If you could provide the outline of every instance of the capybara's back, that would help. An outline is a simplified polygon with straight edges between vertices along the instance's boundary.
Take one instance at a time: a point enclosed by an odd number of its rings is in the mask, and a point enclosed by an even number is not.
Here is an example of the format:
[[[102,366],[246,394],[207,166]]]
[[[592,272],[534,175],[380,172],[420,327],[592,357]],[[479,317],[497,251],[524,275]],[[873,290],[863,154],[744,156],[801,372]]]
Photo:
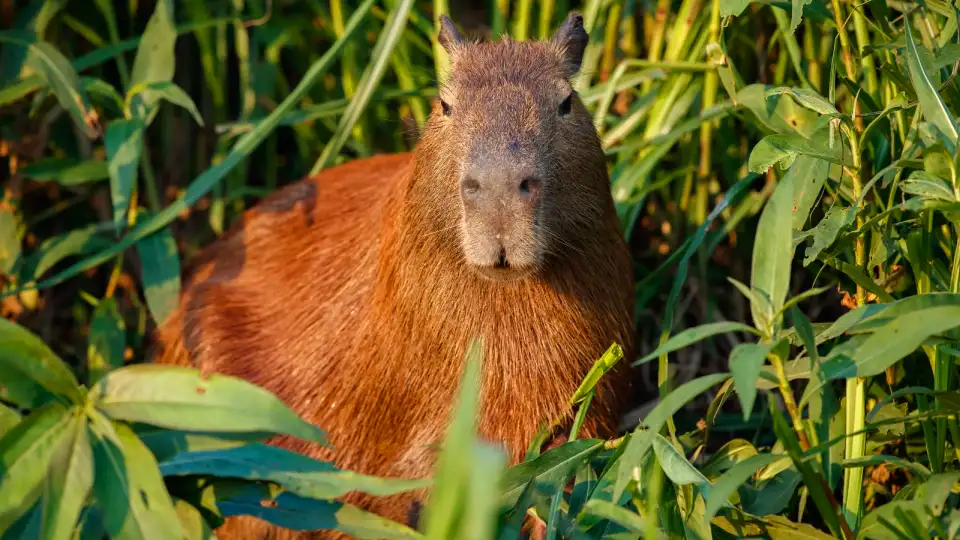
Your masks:
[[[450,55],[452,68],[414,152],[355,160],[280,190],[246,213],[238,224],[202,253],[187,276],[179,309],[158,329],[158,362],[184,364],[244,378],[275,393],[305,418],[328,432],[334,451],[285,437],[270,442],[332,462],[341,468],[379,476],[419,478],[431,475],[436,444],[442,441],[461,376],[467,346],[474,337],[482,338],[484,356],[478,429],[481,437],[503,444],[515,465],[540,428],[560,418],[567,428],[572,417],[569,399],[591,366],[613,341],[622,345],[628,358],[633,350],[631,263],[612,202],[604,155],[591,118],[571,86],[587,41],[579,14],[572,14],[550,42],[467,42],[444,17],[440,40]],[[602,379],[583,430],[586,436],[613,436],[628,384],[619,369]],[[351,494],[343,500],[403,523],[425,494],[416,492],[385,498]],[[334,537],[331,533],[293,533],[251,518],[231,518],[217,533],[220,538]]]

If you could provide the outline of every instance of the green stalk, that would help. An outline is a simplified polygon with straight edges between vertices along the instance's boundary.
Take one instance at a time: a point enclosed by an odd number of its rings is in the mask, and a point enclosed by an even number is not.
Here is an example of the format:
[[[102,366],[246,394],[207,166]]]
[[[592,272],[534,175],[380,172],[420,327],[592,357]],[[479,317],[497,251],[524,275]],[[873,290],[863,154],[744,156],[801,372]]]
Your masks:
[[[243,12],[245,0],[233,0],[233,7],[238,18],[234,23],[234,46],[238,64],[238,80],[240,88],[240,103],[241,107],[240,114],[241,122],[249,119],[255,107],[255,93],[252,85],[250,44],[250,38],[245,24],[239,20],[239,16]],[[229,199],[232,192],[243,188],[246,182],[247,174],[247,164],[243,163],[227,179],[227,196]],[[240,214],[245,206],[242,198],[235,198],[231,204],[233,213]]]
[[[866,378],[856,377],[846,381],[846,423],[845,430],[847,434],[855,433],[845,439],[846,450],[845,459],[859,459],[865,455],[866,434],[862,432],[865,427],[865,394]],[[857,530],[863,511],[863,467],[849,467],[844,470],[843,502],[844,517],[852,530]],[[859,200],[862,190],[860,149],[858,141],[853,137],[853,133],[848,132],[853,162],[852,173],[852,184],[854,201]],[[859,235],[855,242],[855,263],[858,269],[866,269],[866,250],[863,235]],[[866,293],[862,286],[856,285],[856,306],[860,307],[866,304]],[[857,228],[863,230],[864,218],[860,212],[857,217]]]
[[[356,93],[358,65],[356,57],[356,42],[352,41],[346,45],[341,60],[341,77],[340,84],[347,99],[351,99]],[[330,0],[330,7],[331,21],[335,35],[339,40],[344,34],[344,12],[341,0]],[[361,148],[365,148],[365,136],[363,123],[358,121],[352,128],[352,138]]]
[[[510,0],[494,0],[495,5],[493,10],[492,33],[494,39],[498,38],[503,35],[506,31],[507,18],[509,13]]]
[[[651,62],[656,62],[660,60],[662,56],[663,47],[667,18],[670,11],[670,0],[658,0],[653,21],[648,24],[653,27],[653,32],[650,41],[648,45],[647,60]],[[641,92],[646,93],[651,87],[654,81],[645,81],[641,86]]]
[[[538,33],[539,39],[545,40],[551,37],[553,24],[553,15],[555,12],[555,0],[542,0],[538,8],[539,10]]]
[[[700,159],[698,175],[698,182],[696,188],[696,209],[694,225],[700,226],[706,219],[706,210],[709,184],[711,176],[711,152],[714,121],[707,121],[702,125],[700,135]],[[708,110],[716,103],[719,81],[717,70],[706,71],[705,77],[701,112]],[[715,43],[719,41],[720,23],[720,7],[719,0],[712,0],[709,24],[709,41]]]
[[[531,0],[518,0],[514,14],[515,16],[513,30],[511,38],[519,41],[523,41],[527,39],[530,19],[530,12],[532,5]]]
[[[874,58],[869,54],[863,54],[863,50],[870,45],[870,39],[866,21],[861,8],[853,8],[853,22],[858,48],[861,54],[861,69],[864,75],[866,82],[866,88],[869,94],[876,100],[879,96],[878,91],[879,85]]]
[[[432,46],[434,54],[434,61],[437,79],[445,76],[449,68],[449,59],[446,52],[440,44],[437,38],[439,34],[440,24],[440,16],[445,14],[449,16],[449,6],[447,0],[433,0],[433,15],[434,31],[431,37]]]

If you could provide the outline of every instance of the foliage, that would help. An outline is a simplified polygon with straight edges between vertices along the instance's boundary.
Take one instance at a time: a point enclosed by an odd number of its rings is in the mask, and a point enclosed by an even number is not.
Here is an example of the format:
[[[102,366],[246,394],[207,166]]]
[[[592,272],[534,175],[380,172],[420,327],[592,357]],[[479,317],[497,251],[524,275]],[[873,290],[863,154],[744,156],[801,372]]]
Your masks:
[[[960,3],[941,1],[586,0],[583,4],[495,0],[479,13],[490,34],[545,39],[570,9],[582,9],[590,39],[577,87],[606,146],[616,206],[636,261],[639,356],[627,359],[613,343],[570,400],[577,413],[568,442],[509,467],[501,450],[476,437],[474,416],[481,359],[473,347],[434,479],[419,481],[372,478],[262,443],[278,433],[324,445],[324,436],[263,389],[229,377],[206,377],[190,369],[142,365],[149,330],[168,316],[179,298],[182,261],[219,234],[260,197],[307,174],[358,157],[410,148],[447,63],[435,32],[438,15],[458,6],[408,0],[320,1],[96,3],[37,0],[3,4],[0,58],[0,154],[8,171],[0,214],[0,530],[5,538],[208,537],[225,516],[251,514],[294,529],[335,528],[361,538],[515,538],[525,519],[549,538],[729,537],[954,538],[959,530],[960,392],[960,196],[957,110],[960,105]],[[620,437],[609,441],[577,438],[595,383],[618,361],[655,371],[658,401]],[[432,485],[417,531],[337,501],[349,491],[382,496]],[[685,378],[678,374],[701,356],[715,361]]]

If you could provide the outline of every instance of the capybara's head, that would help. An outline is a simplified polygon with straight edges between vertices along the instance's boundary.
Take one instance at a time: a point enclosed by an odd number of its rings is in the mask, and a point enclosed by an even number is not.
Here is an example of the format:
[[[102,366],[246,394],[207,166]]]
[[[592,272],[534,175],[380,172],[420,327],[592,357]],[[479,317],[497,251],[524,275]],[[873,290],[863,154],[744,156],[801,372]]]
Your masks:
[[[578,249],[585,233],[602,220],[610,195],[602,148],[589,114],[574,89],[571,80],[579,70],[588,38],[581,15],[573,12],[548,42],[500,40],[479,43],[465,39],[446,15],[442,17],[439,40],[450,57],[450,73],[442,85],[424,136],[436,157],[441,186],[432,186],[450,206],[444,216],[447,227],[457,231],[464,262],[482,276],[495,280],[511,280],[528,276],[549,266],[551,258]]]

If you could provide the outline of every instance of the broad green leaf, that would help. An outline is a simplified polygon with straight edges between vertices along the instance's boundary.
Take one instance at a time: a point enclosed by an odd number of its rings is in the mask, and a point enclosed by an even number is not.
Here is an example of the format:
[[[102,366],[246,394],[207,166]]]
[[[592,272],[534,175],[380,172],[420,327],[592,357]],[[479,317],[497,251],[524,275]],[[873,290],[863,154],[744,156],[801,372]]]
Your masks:
[[[784,168],[790,167],[799,155],[805,155],[839,165],[852,166],[852,160],[849,155],[849,151],[840,144],[839,137],[830,147],[828,136],[819,136],[809,139],[793,134],[772,134],[763,138],[754,146],[749,157],[748,167],[751,172],[764,173],[771,167],[777,164]]]
[[[126,424],[112,423],[101,415],[96,415],[93,422],[93,449],[95,464],[94,490],[101,510],[104,514],[104,525],[109,535],[114,538],[153,539],[179,539],[181,535],[178,517],[159,471],[154,457]]]
[[[86,417],[78,412],[71,413],[71,422],[63,428],[67,433],[53,453],[49,469],[46,473],[45,488],[42,497],[42,526],[39,538],[53,540],[70,537],[79,518],[87,497],[93,487],[93,458]]]
[[[464,493],[468,487],[470,470],[473,454],[477,420],[477,409],[480,397],[480,375],[483,363],[483,341],[477,338],[470,342],[465,357],[465,366],[455,406],[452,411],[440,454],[435,469],[434,486],[431,490],[423,517],[423,529],[428,538],[443,538],[456,535],[456,511],[463,502]]]
[[[595,387],[599,380],[622,359],[623,355],[622,347],[618,343],[613,343],[603,355],[593,365],[576,391],[571,399],[571,404],[577,404],[584,400],[587,396]]]
[[[111,122],[107,128],[104,139],[110,179],[112,211],[113,222],[118,235],[122,232],[128,220],[128,213],[131,195],[137,180],[137,176],[143,145],[143,123],[138,119],[131,120],[118,120]]]
[[[708,496],[712,483],[685,458],[669,440],[657,433],[653,441],[653,448],[656,455],[664,472],[673,483],[679,486],[694,484],[699,488],[704,496]]]
[[[738,438],[730,441],[726,443],[711,456],[700,468],[701,472],[709,478],[718,477],[737,464],[753,456],[758,455],[756,447],[747,440]]]
[[[887,304],[869,304],[848,313],[841,317],[836,323],[823,333],[822,337],[831,339],[845,332],[851,333],[872,332],[896,318],[927,309],[931,307],[948,306],[960,306],[960,294],[940,292],[931,292],[926,294],[911,296]],[[960,331],[952,330],[944,333],[952,339],[960,340]]]
[[[742,485],[740,493],[741,510],[754,515],[771,515],[781,513],[788,505],[802,479],[801,474],[794,469],[789,467],[789,459],[777,464],[785,468],[772,478],[767,479],[761,484],[756,486],[750,485]],[[774,454],[780,459],[785,456]],[[775,459],[773,463],[778,463]]]
[[[648,527],[641,516],[624,507],[618,506],[609,502],[597,499],[590,499],[584,506],[583,513],[609,520],[632,532],[639,533],[643,533],[647,531]]]
[[[159,324],[166,320],[179,304],[181,295],[181,263],[175,240],[170,228],[164,228],[140,240],[136,245],[137,252],[141,262],[142,281],[147,304],[154,321]]]
[[[0,398],[26,408],[34,408],[48,401],[52,397],[79,404],[82,400],[78,382],[70,369],[40,338],[21,326],[11,321],[0,318]]]
[[[940,200],[950,202],[956,202],[960,199],[954,193],[952,188],[947,180],[934,175],[926,171],[913,171],[907,179],[902,182],[901,187],[906,193],[920,196],[924,199]]]
[[[376,496],[387,496],[428,486],[430,480],[412,480],[396,478],[380,478],[337,469],[332,463],[321,461],[281,448],[260,443],[251,443],[246,445],[215,450],[185,452],[166,459],[158,465],[162,476],[203,475],[271,481],[302,497],[321,499],[335,499],[353,491],[359,491]]]
[[[57,284],[113,258],[149,235],[165,227],[176,219],[184,211],[206,194],[254,151],[278,125],[280,121],[308,92],[313,85],[325,74],[338,58],[343,48],[359,29],[361,23],[374,5],[375,0],[363,0],[346,23],[343,33],[307,71],[300,82],[275,109],[252,130],[241,137],[222,161],[206,170],[189,185],[183,196],[103,250],[74,264],[34,287],[41,289]],[[20,292],[16,289],[2,293],[0,297]],[[116,50],[126,50],[118,46]],[[109,54],[117,54],[112,49]]]
[[[549,450],[532,460],[523,462],[507,469],[504,473],[500,483],[501,489],[500,501],[501,505],[511,506],[515,504],[527,485],[532,482],[546,490],[553,490],[562,479],[567,478],[590,458],[595,454],[603,449],[603,441],[596,439],[577,439]]]
[[[139,424],[135,429],[138,436],[154,455],[161,464],[179,454],[233,448],[251,442],[266,440],[272,436],[270,432],[212,433],[189,431],[180,431]]]
[[[304,498],[285,492],[276,494],[266,486],[251,484],[215,488],[216,504],[224,517],[243,515],[253,516],[288,529],[299,531],[328,530],[339,530],[359,539],[424,539],[423,535],[403,525],[362,510],[356,507],[338,502]]]
[[[18,221],[16,216],[8,207],[0,207],[0,275],[10,275],[21,255],[21,239],[18,231],[19,227]]]
[[[140,422],[166,428],[193,431],[226,432],[266,432],[291,435],[326,445],[326,437],[323,431],[303,420],[277,397],[265,389],[238,378],[216,374],[204,376],[198,370],[184,367],[153,364],[128,365],[111,372],[101,379],[90,392],[90,397],[97,407],[113,419]]]
[[[756,118],[759,124],[776,133],[799,135],[803,137],[810,137],[820,115],[806,107],[798,104],[798,100],[778,93],[770,93],[770,88],[762,84],[750,84],[739,90],[734,101],[749,110]]]
[[[93,138],[98,135],[99,127],[96,113],[91,106],[77,72],[66,57],[51,44],[43,41],[38,41],[34,35],[16,31],[0,32],[0,41],[14,44],[28,49],[26,64],[53,92],[61,107],[68,112],[75,123],[86,136]]]
[[[24,176],[36,181],[53,181],[64,186],[76,186],[107,179],[109,175],[105,161],[94,159],[78,162],[69,159],[59,158],[46,158],[24,167],[21,171]]]
[[[0,403],[0,438],[1,438],[21,421],[22,419],[21,415],[16,411]]]
[[[677,334],[671,338],[665,343],[650,353],[632,364],[635,366],[645,363],[664,354],[675,351],[712,336],[737,331],[742,331],[754,334],[758,333],[754,328],[741,323],[731,322],[721,322],[717,323],[709,323],[685,330]]]
[[[722,475],[713,485],[710,493],[707,497],[705,516],[706,521],[712,521],[720,509],[729,503],[729,497],[745,482],[762,467],[770,464],[782,458],[783,456],[772,454],[755,454],[737,463]]]
[[[35,410],[0,439],[0,515],[0,530],[6,530],[23,514],[32,507],[41,495],[44,479],[47,475],[50,461],[55,451],[69,434],[68,426],[77,418],[58,403],[52,403]]]
[[[804,523],[795,523],[784,517],[775,515],[760,518],[749,516],[739,516],[732,520],[724,516],[718,516],[713,521],[713,525],[736,538],[768,538],[772,540],[831,540],[835,537],[821,531],[814,526]]]
[[[805,267],[815,260],[823,250],[830,247],[835,241],[841,229],[848,225],[848,214],[847,209],[837,205],[829,209],[825,215],[813,230],[813,242],[806,249],[803,263]]]
[[[796,158],[793,165],[785,173],[784,182],[793,186],[792,229],[801,230],[808,219],[812,208],[819,198],[824,183],[827,177],[829,169],[829,162],[808,156],[802,155]]]
[[[752,0],[720,0],[720,13],[721,17],[735,16],[734,17],[741,15],[744,10],[748,7]]]
[[[828,380],[856,377],[867,377],[883,373],[885,369],[919,348],[926,339],[947,330],[960,326],[960,306],[943,306],[930,308],[899,317],[879,328],[862,342],[859,347],[844,354],[832,354],[821,364]]]
[[[116,300],[112,298],[103,298],[94,311],[90,329],[87,352],[88,384],[94,384],[104,375],[112,370],[123,366],[126,341],[125,324],[118,310]]]
[[[150,125],[157,111],[157,107],[150,107],[146,104],[163,100],[185,109],[193,118],[198,125],[205,126],[202,117],[191,97],[181,88],[171,81],[158,81],[140,86],[133,90],[135,94],[127,97],[134,112],[146,125]]]
[[[742,343],[735,346],[730,355],[729,368],[732,374],[743,411],[744,421],[748,420],[753,410],[757,389],[756,383],[762,368],[766,361],[766,356],[774,346],[775,342],[765,343]]]
[[[154,11],[149,20],[140,41],[131,73],[130,87],[127,92],[134,93],[139,86],[172,80],[175,70],[175,45],[177,37],[177,32],[174,23],[174,3],[170,0],[159,0],[156,4]],[[144,102],[147,107],[152,107],[157,97],[147,97]]]
[[[923,117],[933,123],[952,142],[956,144],[958,140],[958,133],[955,119],[938,93],[940,78],[933,66],[933,59],[931,53],[923,46],[916,43],[909,20],[904,18],[906,47],[904,54],[912,83],[917,93]]]
[[[836,107],[828,100],[812,89],[781,87],[776,87],[765,92],[766,96],[788,95],[794,99],[799,103],[809,109],[823,115],[834,115],[838,114]],[[792,0],[794,5],[794,17],[798,17],[796,10],[798,5],[808,4],[813,0]]]
[[[795,181],[796,177],[789,178],[785,177],[776,187],[770,199],[764,207],[759,220],[753,250],[751,272],[751,287],[769,299],[772,313],[776,313],[783,307],[789,288],[791,265],[794,250],[791,242],[792,216],[792,205],[794,186],[786,181]],[[751,303],[751,310],[754,321],[758,326],[767,318]],[[776,323],[771,320],[768,324]]]
[[[931,476],[931,471],[922,464],[917,462],[889,455],[875,454],[856,459],[847,459],[841,462],[840,466],[847,467],[863,467],[882,464],[896,468],[901,468],[909,470],[912,473],[925,480]]]

